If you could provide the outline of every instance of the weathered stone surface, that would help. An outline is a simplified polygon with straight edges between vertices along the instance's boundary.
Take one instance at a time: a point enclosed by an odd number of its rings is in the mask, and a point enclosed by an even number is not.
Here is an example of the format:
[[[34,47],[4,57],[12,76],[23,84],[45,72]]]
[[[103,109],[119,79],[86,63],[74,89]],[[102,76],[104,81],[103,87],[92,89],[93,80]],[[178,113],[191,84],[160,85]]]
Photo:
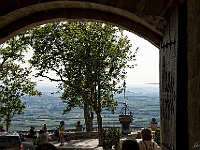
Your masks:
[[[16,1],[12,0],[0,0],[0,43],[4,42],[10,38],[26,30],[34,27],[37,25],[49,22],[65,20],[78,21],[100,21],[119,26],[136,34],[150,41],[154,45],[158,47],[163,36],[165,20],[162,16],[159,16],[164,9],[165,5],[165,1],[149,0],[138,1],[138,0],[125,0],[112,1],[104,0],[98,1],[84,0],[80,1],[76,0],[72,1],[62,0],[63,1],[51,0],[40,1],[36,0],[29,1],[25,0],[20,0]],[[155,4],[157,5],[155,8]],[[134,15],[139,14],[141,15]]]
[[[200,149],[200,115],[199,117],[200,111],[200,61],[200,45],[199,47],[200,39],[200,16],[199,12],[200,8],[200,1],[196,0],[192,0],[194,1],[188,1],[188,30],[187,28],[188,33],[188,37],[187,41],[188,45],[188,92],[188,115],[189,141],[189,146],[191,150],[194,149]]]

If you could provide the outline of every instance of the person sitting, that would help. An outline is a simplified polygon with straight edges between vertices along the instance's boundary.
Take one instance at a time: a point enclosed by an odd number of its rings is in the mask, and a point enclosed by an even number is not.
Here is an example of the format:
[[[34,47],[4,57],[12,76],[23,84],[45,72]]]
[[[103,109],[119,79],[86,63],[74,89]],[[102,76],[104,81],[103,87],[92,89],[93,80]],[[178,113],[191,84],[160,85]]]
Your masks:
[[[124,140],[122,144],[122,150],[140,150],[139,147],[138,142],[135,140]]]
[[[142,141],[141,141],[138,143],[140,148],[140,150],[160,150],[160,148],[155,141],[152,140],[152,136],[151,129],[147,128],[143,128],[145,129],[142,129],[141,133],[142,137]]]
[[[39,145],[45,143],[47,143],[47,138],[43,130],[40,130],[39,133],[39,135],[36,139],[34,143],[35,145]]]
[[[37,150],[57,150],[57,148],[52,144],[48,143],[44,143],[39,145],[34,149]]]
[[[42,131],[43,129],[44,133],[48,132],[47,127],[47,125],[45,124],[43,124]]]
[[[32,125],[28,135],[28,138],[32,138],[36,139],[37,138],[35,129],[34,125],[33,127]]]

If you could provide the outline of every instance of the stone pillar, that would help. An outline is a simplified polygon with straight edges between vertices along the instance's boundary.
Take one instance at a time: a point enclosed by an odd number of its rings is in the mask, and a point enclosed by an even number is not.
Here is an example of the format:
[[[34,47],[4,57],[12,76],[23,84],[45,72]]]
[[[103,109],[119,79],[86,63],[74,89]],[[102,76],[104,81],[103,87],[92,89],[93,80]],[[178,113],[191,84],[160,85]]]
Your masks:
[[[187,36],[188,34],[187,40],[188,46],[187,44],[188,52],[188,103],[188,119],[189,145],[189,149],[192,150],[199,150],[200,148],[200,1],[198,0],[188,0],[187,4],[188,10],[188,16]]]
[[[132,124],[133,119],[131,115],[119,115],[119,120],[122,125],[122,129],[120,130],[122,130],[122,134],[127,134],[131,133],[130,124],[131,122]]]
[[[160,107],[161,115],[161,144],[162,150],[171,150],[188,149],[188,125],[187,118],[188,120],[187,109],[187,78],[188,80],[187,71],[187,26],[187,5],[185,1],[184,3],[180,3],[176,6],[174,6],[174,9],[170,9],[170,15],[166,29],[165,35],[161,43],[160,54],[160,99],[161,109]]]

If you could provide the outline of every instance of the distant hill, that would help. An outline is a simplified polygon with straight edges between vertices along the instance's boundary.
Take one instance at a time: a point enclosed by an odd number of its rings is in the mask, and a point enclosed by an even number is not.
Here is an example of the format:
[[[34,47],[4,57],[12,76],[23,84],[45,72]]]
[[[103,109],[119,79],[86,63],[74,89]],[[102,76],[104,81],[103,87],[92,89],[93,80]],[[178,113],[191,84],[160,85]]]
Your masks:
[[[150,94],[157,95],[158,97],[159,93],[159,85],[157,84],[127,84],[126,87],[126,94],[127,96],[135,94],[138,95],[148,95]],[[56,93],[57,89],[58,90],[55,86],[38,86],[35,88],[45,94],[58,97],[62,94]],[[117,96],[121,96],[125,94],[123,93],[119,94],[121,95],[115,95]]]

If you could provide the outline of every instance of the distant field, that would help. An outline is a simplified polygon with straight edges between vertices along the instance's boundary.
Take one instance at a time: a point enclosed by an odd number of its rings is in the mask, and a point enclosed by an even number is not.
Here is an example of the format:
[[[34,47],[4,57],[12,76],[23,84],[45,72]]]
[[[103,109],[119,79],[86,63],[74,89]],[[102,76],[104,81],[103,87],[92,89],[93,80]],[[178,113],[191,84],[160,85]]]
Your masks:
[[[77,121],[81,121],[81,125],[85,125],[84,122],[83,111],[78,108],[74,108],[69,114],[62,115],[62,111],[65,106],[57,96],[49,94],[51,92],[45,92],[44,96],[38,97],[26,97],[22,100],[26,103],[27,107],[25,110],[23,115],[16,116],[11,123],[10,131],[14,130],[18,131],[19,130],[29,130],[31,126],[35,126],[38,130],[42,128],[42,124],[46,122],[48,129],[54,129],[58,126],[60,121],[64,119],[66,128],[75,128]],[[139,90],[139,88],[131,88],[127,94],[125,101],[123,95],[123,94],[115,96],[115,100],[118,102],[118,106],[116,109],[115,114],[111,114],[110,112],[106,111],[102,111],[103,125],[106,126],[120,126],[119,120],[119,116],[123,107],[123,102],[126,101],[130,110],[133,115],[133,121],[131,126],[149,126],[152,118],[156,118],[157,122],[160,123],[160,109],[158,89],[150,88],[148,90],[144,88]],[[95,117],[94,119],[94,126],[97,125]]]

